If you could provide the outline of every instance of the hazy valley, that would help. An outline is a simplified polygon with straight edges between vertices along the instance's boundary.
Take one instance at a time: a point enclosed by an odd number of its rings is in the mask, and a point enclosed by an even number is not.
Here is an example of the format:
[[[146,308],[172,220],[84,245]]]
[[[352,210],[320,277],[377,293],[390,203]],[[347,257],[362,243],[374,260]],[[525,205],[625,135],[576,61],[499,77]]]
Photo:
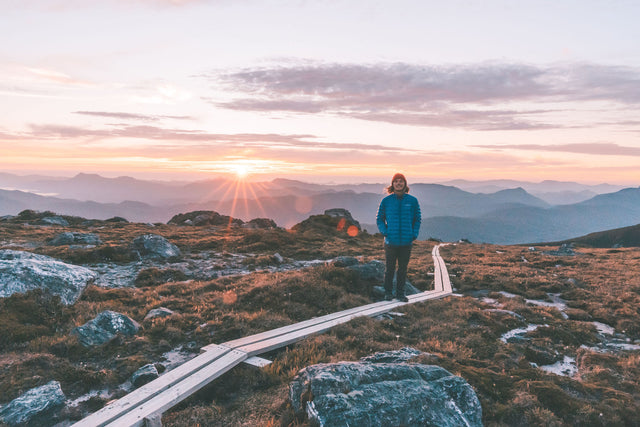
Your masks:
[[[215,180],[189,183],[142,181],[127,177],[105,178],[96,175],[80,174],[72,178],[57,178],[0,174],[0,208],[0,215],[14,215],[25,209],[47,210],[61,214],[101,219],[119,216],[135,222],[166,222],[176,214],[201,210],[211,210],[248,221],[253,218],[271,218],[281,227],[289,228],[311,215],[320,214],[331,208],[346,208],[368,232],[375,233],[375,216],[378,204],[383,195],[384,184],[333,185],[313,184],[282,179],[266,182],[246,183],[242,181]],[[450,181],[452,185],[414,183],[410,191],[420,200],[424,221],[420,239],[434,238],[446,241],[465,239],[475,243],[515,244],[564,240],[594,232],[634,225],[640,222],[640,188],[624,188],[607,184],[589,186],[576,183],[551,181],[538,183],[511,181],[488,181],[484,182]]]

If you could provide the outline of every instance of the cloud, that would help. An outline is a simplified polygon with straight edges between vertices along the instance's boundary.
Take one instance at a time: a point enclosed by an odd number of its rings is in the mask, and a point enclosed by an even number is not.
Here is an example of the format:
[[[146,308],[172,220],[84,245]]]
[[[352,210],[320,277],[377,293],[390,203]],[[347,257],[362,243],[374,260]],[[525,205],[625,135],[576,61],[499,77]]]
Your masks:
[[[26,71],[35,78],[62,84],[69,85],[87,85],[90,84],[86,81],[76,79],[64,73],[53,70],[48,69],[36,68],[26,68]]]
[[[120,112],[111,112],[89,111],[75,111],[74,114],[86,115],[99,117],[112,118],[127,120],[153,121],[157,121],[163,119],[190,120],[194,119],[189,116],[172,116],[162,115],[158,116],[154,115],[145,115],[132,113]]]
[[[539,108],[541,104],[607,101],[638,108],[640,103],[640,68],[586,64],[562,64],[546,67],[518,64],[487,63],[440,66],[425,66],[403,63],[362,65],[314,63],[267,67],[213,74],[209,77],[214,83],[234,92],[237,98],[226,102],[211,102],[219,107],[245,111],[311,113],[322,113],[360,119],[412,125],[472,128],[478,130],[529,129],[565,127],[556,123],[537,119],[538,115],[554,112],[552,108]],[[519,108],[504,109],[511,102]],[[495,105],[500,105],[503,111],[494,111]]]
[[[178,144],[161,144],[166,149],[170,147],[182,150],[196,150],[200,147],[231,146],[237,148],[266,148],[283,147],[287,149],[327,150],[335,152],[358,150],[363,151],[390,152],[415,152],[404,148],[374,144],[350,143],[336,143],[317,141],[318,137],[310,134],[255,134],[251,133],[233,134],[218,134],[188,129],[169,129],[160,127],[144,125],[131,126],[117,125],[104,129],[92,129],[79,127],[50,124],[44,125],[30,124],[30,132],[20,138],[29,137],[36,139],[84,139],[97,140],[101,143],[108,143],[110,139],[125,138],[141,139],[141,146],[149,146],[148,141],[170,141]],[[127,118],[138,118],[146,116],[131,115],[127,113],[105,113],[95,112],[101,116]]]
[[[479,148],[503,150],[513,150],[511,149],[555,152],[560,152],[599,155],[630,156],[640,156],[640,147],[631,147],[623,146],[613,143],[574,143],[570,144],[561,144],[547,145],[535,144],[491,145],[473,145],[473,147]]]

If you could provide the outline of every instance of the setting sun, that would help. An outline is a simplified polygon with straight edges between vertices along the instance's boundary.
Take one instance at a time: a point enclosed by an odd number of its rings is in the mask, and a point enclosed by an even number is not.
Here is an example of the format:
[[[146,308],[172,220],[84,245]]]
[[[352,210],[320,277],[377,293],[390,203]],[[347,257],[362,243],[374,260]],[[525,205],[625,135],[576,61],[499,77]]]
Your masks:
[[[251,171],[251,167],[249,165],[245,164],[235,164],[230,166],[232,171],[233,171],[238,179],[242,179],[246,177],[250,172]]]

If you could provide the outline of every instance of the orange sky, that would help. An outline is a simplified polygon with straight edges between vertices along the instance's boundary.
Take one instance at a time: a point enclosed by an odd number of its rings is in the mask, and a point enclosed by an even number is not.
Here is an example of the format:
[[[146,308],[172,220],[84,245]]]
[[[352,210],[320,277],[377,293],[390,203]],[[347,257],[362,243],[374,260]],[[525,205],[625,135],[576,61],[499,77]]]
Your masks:
[[[640,182],[640,76],[639,28],[640,4],[626,2],[572,1],[551,3],[523,0],[516,9],[504,0],[435,2],[404,0],[374,3],[365,1],[307,2],[227,2],[150,0],[142,2],[92,2],[29,0],[5,6],[0,34],[6,42],[0,50],[0,99],[4,108],[0,120],[0,172],[72,175],[81,172],[163,179],[201,179],[220,174],[237,174],[260,180],[283,176],[319,182],[384,181],[397,170],[421,181],[508,179],[539,181],[547,179],[597,183],[604,182],[637,186]]]

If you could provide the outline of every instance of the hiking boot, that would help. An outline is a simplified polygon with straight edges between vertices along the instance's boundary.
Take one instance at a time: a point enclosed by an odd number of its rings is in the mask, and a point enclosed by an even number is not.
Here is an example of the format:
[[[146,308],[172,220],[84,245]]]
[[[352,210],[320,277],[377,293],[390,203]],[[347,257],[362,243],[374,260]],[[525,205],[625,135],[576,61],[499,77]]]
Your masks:
[[[387,301],[391,301],[393,299],[393,295],[388,293],[386,293],[384,297],[384,300]]]
[[[407,302],[409,301],[406,295],[398,295],[397,298],[397,300],[403,302]]]

